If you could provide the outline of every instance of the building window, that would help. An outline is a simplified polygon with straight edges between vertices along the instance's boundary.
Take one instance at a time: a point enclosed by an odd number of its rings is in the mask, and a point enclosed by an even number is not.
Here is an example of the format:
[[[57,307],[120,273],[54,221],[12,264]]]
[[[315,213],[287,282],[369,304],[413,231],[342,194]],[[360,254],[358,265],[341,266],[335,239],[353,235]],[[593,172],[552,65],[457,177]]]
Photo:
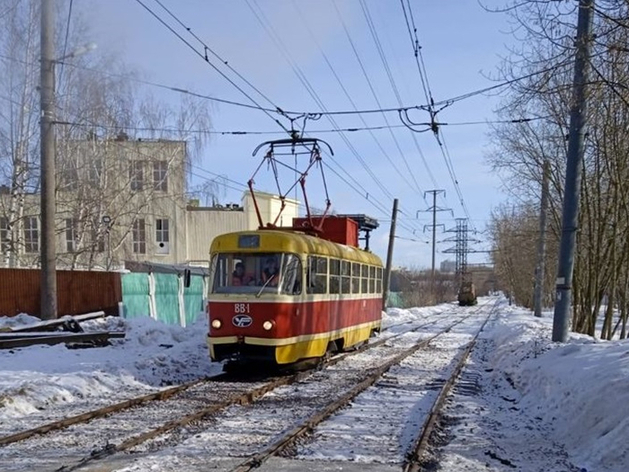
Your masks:
[[[143,161],[131,161],[129,171],[130,185],[131,191],[142,191],[144,187]]]
[[[157,250],[158,254],[169,254],[169,219],[156,219],[156,242],[158,247]]]
[[[88,176],[89,183],[96,185],[100,183],[102,172],[102,168],[103,164],[101,159],[95,159],[89,163]]]
[[[62,188],[67,191],[75,191],[78,189],[78,185],[79,179],[77,166],[75,162],[72,161],[65,163],[65,167],[62,171]]]
[[[166,192],[168,190],[167,181],[168,165],[167,161],[155,161],[153,164],[153,172],[154,186],[154,190]]]
[[[3,254],[8,251],[10,246],[9,231],[9,223],[7,217],[0,217],[0,248]]]
[[[143,218],[134,220],[132,233],[133,237],[133,252],[137,254],[146,254],[146,242],[145,221]]]
[[[39,252],[39,236],[38,221],[37,217],[26,217],[24,220],[24,228],[25,250],[26,253],[35,253]]]
[[[68,253],[75,252],[76,248],[77,230],[77,220],[74,218],[65,219],[66,246],[66,249]]]
[[[92,232],[91,230],[92,238],[92,251],[99,253],[105,253],[105,242],[104,238],[107,231],[107,226],[100,227],[102,226],[98,219],[94,219],[92,223]]]

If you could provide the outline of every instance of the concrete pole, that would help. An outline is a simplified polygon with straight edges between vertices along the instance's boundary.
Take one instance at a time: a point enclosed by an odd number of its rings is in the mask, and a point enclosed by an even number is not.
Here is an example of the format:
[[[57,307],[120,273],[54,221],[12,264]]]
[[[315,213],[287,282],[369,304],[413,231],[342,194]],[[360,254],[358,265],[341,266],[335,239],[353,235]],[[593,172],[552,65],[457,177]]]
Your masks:
[[[55,157],[53,124],[54,118],[54,9],[54,0],[41,0],[41,67],[40,92],[41,114],[40,120],[41,184],[41,298],[40,318],[44,320],[55,319],[57,315],[56,251],[55,216],[56,211],[55,194]]]
[[[550,171],[550,162],[545,160],[543,166],[543,171],[542,190],[540,208],[540,231],[538,243],[537,262],[535,276],[534,307],[534,315],[541,318],[543,293],[543,288],[545,268],[546,236],[548,199]]]
[[[566,342],[568,338],[572,293],[571,293],[577,230],[581,171],[584,152],[584,139],[586,119],[586,95],[587,69],[590,53],[592,14],[594,0],[579,0],[579,8],[576,43],[577,47],[574,70],[573,93],[570,120],[564,200],[563,205],[562,228],[556,285],[556,297],[554,313],[552,340],[556,342]]]
[[[398,199],[396,198],[393,203],[392,217],[389,240],[387,256],[386,265],[383,282],[383,310],[386,310],[386,305],[389,293],[390,283],[390,279],[392,264],[392,260],[394,244],[396,225],[398,206]]]

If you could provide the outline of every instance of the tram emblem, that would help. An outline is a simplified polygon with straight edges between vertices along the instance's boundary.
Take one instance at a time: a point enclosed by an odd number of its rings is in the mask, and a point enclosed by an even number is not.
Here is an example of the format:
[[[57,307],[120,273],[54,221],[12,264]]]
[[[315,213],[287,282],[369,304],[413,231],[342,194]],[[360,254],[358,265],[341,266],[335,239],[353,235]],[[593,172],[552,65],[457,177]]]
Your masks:
[[[244,315],[241,314],[233,316],[232,321],[233,325],[240,328],[244,328],[249,326],[251,325],[253,320],[252,319],[249,315]]]

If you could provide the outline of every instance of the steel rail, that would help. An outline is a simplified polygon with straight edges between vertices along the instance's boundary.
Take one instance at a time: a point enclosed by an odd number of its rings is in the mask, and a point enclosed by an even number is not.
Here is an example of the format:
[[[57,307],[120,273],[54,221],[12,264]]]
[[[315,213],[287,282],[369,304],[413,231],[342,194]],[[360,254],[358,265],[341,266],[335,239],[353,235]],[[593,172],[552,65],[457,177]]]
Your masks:
[[[440,391],[433,405],[420,430],[421,432],[416,440],[411,452],[406,456],[406,460],[403,466],[403,472],[419,472],[421,467],[421,461],[428,448],[431,435],[441,415],[442,410],[446,400],[450,392],[456,383],[476,343],[479,336],[487,323],[495,311],[498,305],[498,300],[491,309],[487,317],[474,337],[468,344],[466,348],[460,356],[453,372],[443,386]]]
[[[264,450],[252,456],[234,468],[231,472],[246,472],[258,467],[264,462],[289,446],[302,436],[312,431],[315,427],[351,401],[358,395],[378,381],[389,369],[422,348],[426,347],[436,338],[448,332],[454,327],[472,315],[469,315],[451,324],[442,331],[418,342],[410,348],[405,350],[380,366],[369,370],[367,377],[344,394],[339,398],[330,403],[324,408],[320,410],[283,435],[280,439]]]
[[[132,437],[118,444],[108,444],[98,451],[94,451],[74,464],[62,466],[55,471],[60,472],[67,472],[76,470],[90,462],[110,456],[116,453],[125,451],[176,428],[185,426],[195,421],[199,421],[233,405],[247,405],[252,403],[269,392],[281,386],[290,385],[305,379],[321,368],[315,367],[286,377],[280,378],[252,390],[238,394],[218,403],[196,411],[179,419],[171,421],[151,430]],[[348,357],[378,346],[392,339],[417,330],[437,322],[432,321],[418,326],[414,328],[362,346],[355,350],[342,353],[327,360],[323,366],[326,367],[335,365]],[[432,336],[426,340],[425,344],[436,337],[444,333],[471,316],[470,314],[449,325],[444,331]],[[417,349],[422,348],[420,344]]]
[[[137,397],[94,410],[66,418],[17,433],[5,436],[0,438],[0,446],[4,446],[16,442],[24,440],[36,435],[43,434],[56,430],[63,429],[76,424],[86,422],[93,419],[103,417],[115,412],[119,412],[144,403],[157,400],[164,400],[172,396],[199,384],[202,383],[216,380],[225,374],[219,374],[217,376],[195,380],[184,384],[149,394]]]

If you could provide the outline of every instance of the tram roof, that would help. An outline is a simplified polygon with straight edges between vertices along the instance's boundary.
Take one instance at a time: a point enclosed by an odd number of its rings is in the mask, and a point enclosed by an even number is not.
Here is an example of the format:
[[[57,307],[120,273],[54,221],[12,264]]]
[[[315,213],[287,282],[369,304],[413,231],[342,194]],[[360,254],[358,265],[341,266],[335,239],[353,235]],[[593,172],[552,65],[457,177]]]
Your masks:
[[[359,248],[340,244],[299,232],[276,230],[261,230],[257,231],[245,231],[228,233],[215,237],[211,245],[211,253],[219,252],[223,253],[230,252],[276,252],[301,253],[339,258],[374,265],[382,265],[380,258],[374,254]],[[243,236],[259,236],[258,244],[254,247],[243,247],[241,241]]]

